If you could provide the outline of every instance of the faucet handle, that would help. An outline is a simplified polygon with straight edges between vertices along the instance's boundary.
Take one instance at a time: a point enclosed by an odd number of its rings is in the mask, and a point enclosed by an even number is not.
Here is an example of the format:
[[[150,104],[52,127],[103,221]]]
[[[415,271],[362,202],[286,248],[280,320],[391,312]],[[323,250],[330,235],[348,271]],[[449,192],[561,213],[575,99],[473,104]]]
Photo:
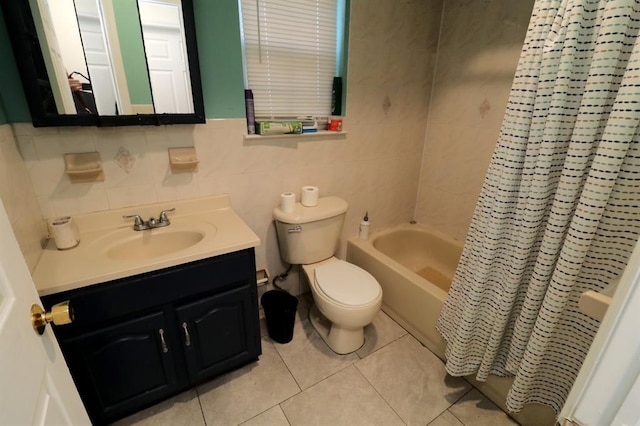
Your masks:
[[[134,218],[134,224],[133,229],[136,230],[142,230],[147,229],[147,227],[140,215],[136,214],[131,214],[133,215],[123,215],[122,217],[126,219],[129,218]]]
[[[169,223],[169,219],[167,217],[167,213],[174,212],[175,210],[175,208],[170,208],[172,209],[169,209],[161,211],[159,218],[159,222],[162,223],[166,222],[167,224]]]

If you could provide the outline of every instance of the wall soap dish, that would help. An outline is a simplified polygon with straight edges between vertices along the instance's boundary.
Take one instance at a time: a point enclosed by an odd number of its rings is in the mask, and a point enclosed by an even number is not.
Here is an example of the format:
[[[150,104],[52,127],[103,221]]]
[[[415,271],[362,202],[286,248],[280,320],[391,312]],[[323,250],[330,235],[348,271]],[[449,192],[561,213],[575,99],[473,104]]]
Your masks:
[[[194,173],[198,171],[198,166],[199,162],[195,148],[196,147],[184,147],[182,148],[169,148],[168,150],[171,169],[172,173]]]
[[[64,154],[65,168],[65,172],[69,177],[71,183],[77,183],[96,182],[105,181],[105,176],[99,152],[89,152],[87,153],[74,153]]]

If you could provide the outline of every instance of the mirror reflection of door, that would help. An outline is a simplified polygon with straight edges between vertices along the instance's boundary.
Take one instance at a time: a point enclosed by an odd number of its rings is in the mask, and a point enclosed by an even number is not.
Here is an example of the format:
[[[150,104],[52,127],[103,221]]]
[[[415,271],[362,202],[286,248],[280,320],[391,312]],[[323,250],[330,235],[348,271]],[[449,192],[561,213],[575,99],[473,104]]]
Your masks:
[[[123,0],[29,0],[54,97],[50,104],[55,104],[58,114],[73,115],[87,112],[74,103],[76,93],[70,89],[69,75],[84,84],[84,90],[91,98],[92,112],[105,116],[163,113],[193,114],[194,110],[181,4],[180,0]]]
[[[95,0],[75,0],[76,13],[84,51],[91,87],[95,97],[96,105],[99,115],[118,115],[122,109],[119,105],[119,97],[114,80],[114,75],[111,58],[107,47],[106,32],[101,17],[101,13]]]
[[[192,100],[191,85],[187,63],[187,56],[180,0],[138,0],[138,5],[142,27],[144,43],[153,97],[153,102],[156,113],[193,113],[194,109]]]
[[[30,0],[29,3],[33,14],[34,22],[38,36],[50,84],[58,114],[76,114],[76,109],[69,84],[68,79],[68,72],[66,71],[64,53],[64,45],[59,42],[60,38],[57,32],[65,29],[63,28],[58,28],[56,24],[59,20],[59,17],[70,11],[61,4],[57,8],[50,8],[48,0]],[[71,11],[73,11],[73,2],[70,0]],[[72,44],[71,40],[68,44]]]

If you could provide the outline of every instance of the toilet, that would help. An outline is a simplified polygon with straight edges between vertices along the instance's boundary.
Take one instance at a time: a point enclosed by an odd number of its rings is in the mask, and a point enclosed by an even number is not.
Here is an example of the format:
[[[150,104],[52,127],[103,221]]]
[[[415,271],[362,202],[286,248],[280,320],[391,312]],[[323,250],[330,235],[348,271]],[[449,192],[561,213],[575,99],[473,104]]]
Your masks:
[[[364,327],[371,323],[380,309],[382,301],[382,288],[371,274],[357,266],[336,258],[334,255],[338,248],[344,220],[348,206],[347,202],[337,197],[321,197],[316,206],[307,207],[297,202],[292,212],[286,212],[277,207],[273,211],[281,257],[284,262],[302,266],[302,270],[308,280],[314,302],[309,314],[310,321],[314,328],[333,351],[339,354],[353,353],[364,344]]]

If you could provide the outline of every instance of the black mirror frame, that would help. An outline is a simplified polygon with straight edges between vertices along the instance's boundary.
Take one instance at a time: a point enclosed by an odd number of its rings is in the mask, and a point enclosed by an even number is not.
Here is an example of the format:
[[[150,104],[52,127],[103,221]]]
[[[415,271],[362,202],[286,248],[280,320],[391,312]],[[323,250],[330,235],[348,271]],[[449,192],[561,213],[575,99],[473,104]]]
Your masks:
[[[145,114],[110,116],[88,115],[64,115],[48,112],[45,108],[41,94],[40,82],[49,82],[29,5],[27,0],[0,0],[15,59],[21,78],[34,127],[73,126],[96,126],[100,127],[113,126],[187,124],[206,122],[197,47],[193,4],[192,0],[181,0],[186,43],[194,109],[194,114]]]

